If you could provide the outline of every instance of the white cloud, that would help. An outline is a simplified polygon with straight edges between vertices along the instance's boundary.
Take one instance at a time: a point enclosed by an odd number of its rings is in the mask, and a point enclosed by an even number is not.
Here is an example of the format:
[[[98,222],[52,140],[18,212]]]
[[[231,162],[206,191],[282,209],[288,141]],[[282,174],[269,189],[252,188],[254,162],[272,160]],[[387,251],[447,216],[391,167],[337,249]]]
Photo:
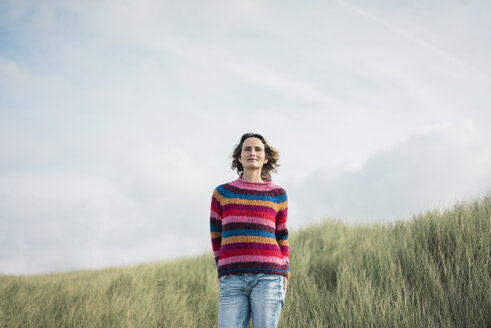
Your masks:
[[[339,0],[337,2],[347,8],[354,11],[362,16],[371,20],[387,28],[391,31],[400,35],[405,38],[410,40],[423,47],[450,61],[454,64],[464,67],[470,72],[474,73],[487,80],[488,83],[491,82],[491,76],[485,72],[464,61],[450,53],[425,40],[421,37],[419,37],[402,28],[397,25],[367,11],[358,6],[354,5],[347,1]]]
[[[459,200],[470,199],[490,191],[491,185],[491,151],[488,146],[490,141],[488,134],[475,129],[471,120],[460,125],[443,124],[423,134],[411,136],[405,142],[396,144],[392,149],[373,153],[359,170],[350,170],[333,175],[323,170],[316,171],[306,178],[289,183],[291,191],[295,196],[294,201],[301,211],[296,214],[295,220],[314,221],[328,217],[340,217],[353,221],[408,219],[417,211],[448,206]]]
[[[15,273],[19,272],[30,273],[89,267],[93,268],[105,265],[122,265],[144,261],[171,258],[201,252],[208,246],[208,208],[213,185],[197,163],[196,159],[174,146],[167,147],[163,144],[161,148],[147,146],[137,150],[129,149],[124,158],[103,162],[113,167],[99,168],[99,171],[58,171],[46,173],[20,173],[3,175],[0,181],[0,238],[2,246],[0,257],[2,272]]]

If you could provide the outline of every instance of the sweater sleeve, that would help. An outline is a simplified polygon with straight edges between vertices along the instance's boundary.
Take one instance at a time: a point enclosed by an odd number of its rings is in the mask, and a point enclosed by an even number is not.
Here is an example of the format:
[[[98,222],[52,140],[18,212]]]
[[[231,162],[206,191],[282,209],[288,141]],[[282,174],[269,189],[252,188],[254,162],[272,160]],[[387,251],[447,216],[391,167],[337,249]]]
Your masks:
[[[284,201],[280,205],[279,210],[276,217],[276,223],[275,236],[284,258],[287,264],[287,278],[291,277],[290,276],[290,270],[289,251],[288,234],[287,223],[287,219],[288,201],[286,191],[284,194]]]
[[[222,218],[221,207],[220,203],[217,198],[218,198],[218,192],[215,188],[211,199],[210,222],[210,229],[212,248],[216,264],[218,267],[218,263],[221,245],[222,227]]]

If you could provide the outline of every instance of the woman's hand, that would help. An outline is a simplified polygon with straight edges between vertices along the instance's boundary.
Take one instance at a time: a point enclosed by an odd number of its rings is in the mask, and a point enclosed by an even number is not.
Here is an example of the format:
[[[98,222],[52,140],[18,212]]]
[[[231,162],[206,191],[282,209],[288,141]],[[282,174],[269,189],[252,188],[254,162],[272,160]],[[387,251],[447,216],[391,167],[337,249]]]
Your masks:
[[[283,277],[284,281],[284,289],[286,292],[287,286],[288,279],[285,277]]]

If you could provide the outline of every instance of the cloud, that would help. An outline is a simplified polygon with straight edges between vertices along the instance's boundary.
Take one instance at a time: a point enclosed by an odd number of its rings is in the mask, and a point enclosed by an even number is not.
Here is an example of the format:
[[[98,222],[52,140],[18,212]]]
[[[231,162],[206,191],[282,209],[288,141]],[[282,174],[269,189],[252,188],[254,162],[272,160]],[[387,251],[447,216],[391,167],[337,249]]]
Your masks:
[[[456,56],[443,49],[436,46],[400,27],[384,19],[365,10],[360,7],[343,0],[337,0],[338,3],[347,8],[385,27],[391,31],[400,35],[433,52],[457,65],[461,65],[468,70],[478,75],[487,80],[488,83],[491,82],[491,76],[485,72],[456,57]]]
[[[209,247],[208,228],[209,204],[213,187],[213,174],[206,175],[193,156],[172,144],[161,144],[126,149],[126,153],[118,152],[101,160],[101,166],[96,169],[83,166],[34,172],[26,169],[0,176],[0,265],[2,273],[35,273],[84,268],[96,268],[111,265],[124,265],[143,261],[160,260],[198,253]]]
[[[315,171],[305,178],[289,184],[291,196],[299,210],[296,220],[317,220],[327,217],[341,217],[347,220],[360,221],[381,221],[410,218],[417,211],[449,206],[459,200],[471,198],[489,191],[491,187],[491,151],[489,147],[489,135],[475,128],[471,120],[462,125],[444,124],[422,134],[409,137],[405,142],[394,145],[391,150],[374,152],[360,169],[347,171],[333,175],[324,170]]]

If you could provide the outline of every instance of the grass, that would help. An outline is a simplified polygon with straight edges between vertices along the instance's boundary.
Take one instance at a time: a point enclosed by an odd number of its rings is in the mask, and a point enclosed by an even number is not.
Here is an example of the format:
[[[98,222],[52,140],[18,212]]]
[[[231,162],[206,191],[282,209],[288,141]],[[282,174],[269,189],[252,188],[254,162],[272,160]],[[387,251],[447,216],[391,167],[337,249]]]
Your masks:
[[[471,202],[462,202],[445,211],[429,211],[414,216],[411,220],[385,224],[347,225],[333,219],[292,233],[290,237],[292,277],[289,282],[285,306],[281,314],[279,327],[489,327],[491,323],[491,265],[490,260],[491,194]],[[201,256],[158,263],[149,263],[131,267],[117,267],[98,270],[27,276],[0,275],[0,327],[216,327],[219,287],[213,255],[209,252]]]

